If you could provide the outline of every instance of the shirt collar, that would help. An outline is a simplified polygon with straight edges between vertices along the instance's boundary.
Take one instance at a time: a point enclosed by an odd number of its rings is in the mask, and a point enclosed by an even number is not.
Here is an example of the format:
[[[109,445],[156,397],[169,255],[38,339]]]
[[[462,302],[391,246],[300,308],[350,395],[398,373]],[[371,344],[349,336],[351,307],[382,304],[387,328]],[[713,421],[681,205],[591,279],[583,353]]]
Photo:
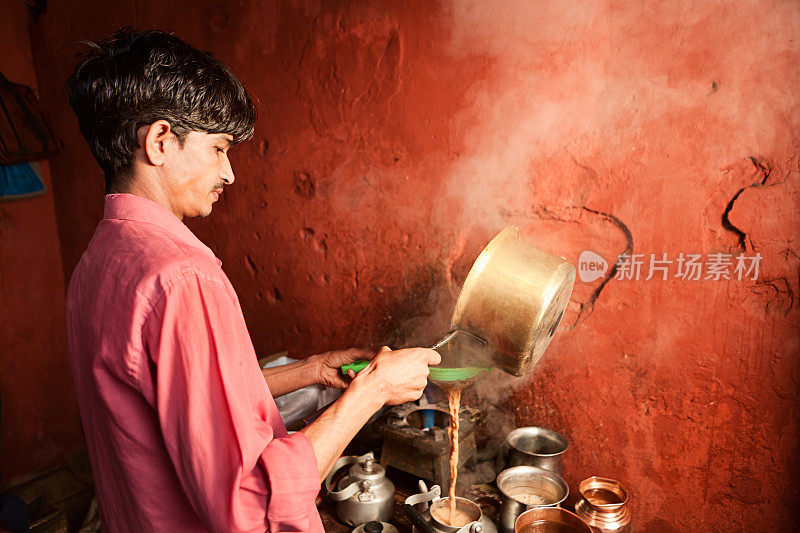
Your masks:
[[[140,196],[124,193],[105,195],[104,212],[104,219],[130,220],[154,224],[186,244],[199,248],[210,255],[221,267],[221,262],[214,254],[212,250],[196,237],[192,231],[175,215],[159,203]]]

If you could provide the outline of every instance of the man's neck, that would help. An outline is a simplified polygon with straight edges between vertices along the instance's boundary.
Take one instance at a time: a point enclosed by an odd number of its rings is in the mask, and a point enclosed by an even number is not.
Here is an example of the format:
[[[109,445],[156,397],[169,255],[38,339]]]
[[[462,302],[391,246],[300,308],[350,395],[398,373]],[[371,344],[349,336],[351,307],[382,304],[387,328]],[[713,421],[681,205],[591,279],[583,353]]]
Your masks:
[[[145,198],[160,204],[171,212],[175,213],[163,189],[153,184],[153,180],[147,179],[137,178],[137,176],[133,176],[122,181],[116,186],[112,187],[111,194],[118,193],[131,194]],[[184,217],[176,215],[181,221]]]

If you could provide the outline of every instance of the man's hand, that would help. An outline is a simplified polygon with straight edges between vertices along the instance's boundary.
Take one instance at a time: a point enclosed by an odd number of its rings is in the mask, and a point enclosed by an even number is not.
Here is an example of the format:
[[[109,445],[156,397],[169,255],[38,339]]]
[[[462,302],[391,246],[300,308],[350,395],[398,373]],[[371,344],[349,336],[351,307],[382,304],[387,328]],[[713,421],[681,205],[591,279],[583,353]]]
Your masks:
[[[351,348],[343,351],[333,351],[315,355],[309,357],[313,365],[314,371],[314,381],[322,385],[338,388],[346,388],[349,384],[350,380],[345,378],[341,373],[341,366],[347,364],[360,360],[372,360],[375,356],[377,352],[355,348]]]
[[[433,350],[425,348],[411,348],[392,351],[384,346],[371,361],[368,366],[353,379],[353,386],[374,388],[374,394],[382,398],[384,403],[388,405],[395,405],[416,400],[420,398],[426,385],[429,372],[428,366],[440,364],[441,358],[439,353]]]
[[[378,409],[385,404],[394,405],[418,399],[426,386],[429,372],[428,365],[437,365],[441,359],[437,352],[423,348],[415,348],[392,351],[385,346],[376,354],[367,354],[359,349],[339,353],[321,354],[318,359],[326,361],[328,368],[335,368],[339,378],[339,366],[361,358],[372,359],[366,368],[356,375],[343,395],[327,409],[321,416],[301,431],[310,439],[316,457],[321,479],[325,477],[350,441],[358,431]]]

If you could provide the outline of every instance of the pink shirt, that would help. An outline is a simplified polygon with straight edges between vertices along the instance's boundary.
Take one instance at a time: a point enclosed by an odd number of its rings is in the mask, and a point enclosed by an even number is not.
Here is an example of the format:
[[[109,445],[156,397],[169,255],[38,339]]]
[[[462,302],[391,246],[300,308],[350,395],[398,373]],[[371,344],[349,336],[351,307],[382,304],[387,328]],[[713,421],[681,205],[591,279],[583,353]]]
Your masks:
[[[94,473],[103,527],[111,531],[286,531],[324,531],[314,501],[321,483],[311,442],[300,432],[289,437],[261,373],[236,294],[213,253],[169,210],[150,200],[124,193],[106,196],[104,216],[71,279],[67,300],[68,349],[82,420]]]

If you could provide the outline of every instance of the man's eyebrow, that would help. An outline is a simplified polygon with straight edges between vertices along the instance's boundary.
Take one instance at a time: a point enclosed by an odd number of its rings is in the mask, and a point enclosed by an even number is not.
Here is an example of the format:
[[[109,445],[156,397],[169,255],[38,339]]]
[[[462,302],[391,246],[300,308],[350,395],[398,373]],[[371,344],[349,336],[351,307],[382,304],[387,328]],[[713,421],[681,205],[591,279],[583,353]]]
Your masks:
[[[226,143],[226,148],[231,148],[234,144],[232,137],[220,135],[220,139]]]

